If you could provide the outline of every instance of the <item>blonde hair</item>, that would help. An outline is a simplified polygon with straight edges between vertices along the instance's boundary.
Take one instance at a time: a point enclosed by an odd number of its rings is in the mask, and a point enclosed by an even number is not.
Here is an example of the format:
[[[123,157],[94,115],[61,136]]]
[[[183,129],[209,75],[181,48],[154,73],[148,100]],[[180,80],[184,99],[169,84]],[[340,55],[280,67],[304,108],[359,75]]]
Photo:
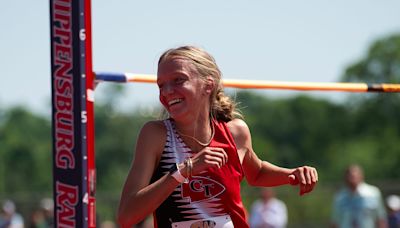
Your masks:
[[[188,60],[191,62],[203,80],[206,80],[208,76],[212,77],[215,85],[210,97],[210,115],[217,119],[222,121],[227,122],[237,117],[242,118],[242,116],[236,108],[236,103],[228,96],[224,94],[223,86],[221,80],[222,75],[220,70],[216,63],[215,59],[208,53],[204,50],[200,48],[192,46],[181,46],[181,47],[170,49],[164,52],[160,57],[158,62],[158,66],[165,61],[170,60],[174,58],[180,58]]]

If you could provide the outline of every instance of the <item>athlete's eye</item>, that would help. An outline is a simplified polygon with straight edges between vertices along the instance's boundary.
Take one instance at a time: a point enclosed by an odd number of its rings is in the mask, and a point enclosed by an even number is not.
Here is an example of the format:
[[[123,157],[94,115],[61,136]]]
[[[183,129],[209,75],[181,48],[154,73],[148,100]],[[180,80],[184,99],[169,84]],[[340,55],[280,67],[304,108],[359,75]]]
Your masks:
[[[180,78],[175,79],[175,83],[177,84],[181,84],[185,82],[187,80],[185,79],[180,77]]]

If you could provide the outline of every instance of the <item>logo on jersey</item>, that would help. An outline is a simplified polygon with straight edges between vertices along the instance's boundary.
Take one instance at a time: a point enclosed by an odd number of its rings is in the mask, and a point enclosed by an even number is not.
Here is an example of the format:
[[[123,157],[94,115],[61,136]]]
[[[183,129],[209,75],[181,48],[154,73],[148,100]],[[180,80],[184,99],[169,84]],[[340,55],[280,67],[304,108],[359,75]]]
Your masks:
[[[216,197],[223,193],[225,191],[225,187],[221,184],[211,179],[206,177],[196,176],[192,176],[188,183],[182,185],[182,197],[185,198],[189,198],[190,202],[198,202],[211,199]]]

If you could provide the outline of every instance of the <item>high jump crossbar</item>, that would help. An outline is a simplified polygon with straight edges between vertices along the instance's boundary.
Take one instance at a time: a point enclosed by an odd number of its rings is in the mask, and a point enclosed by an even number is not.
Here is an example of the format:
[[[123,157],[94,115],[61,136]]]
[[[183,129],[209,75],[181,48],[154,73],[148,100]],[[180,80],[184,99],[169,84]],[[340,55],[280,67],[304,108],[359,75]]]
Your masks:
[[[400,84],[376,83],[372,84],[362,83],[329,82],[299,82],[277,81],[255,80],[231,79],[223,79],[222,82],[225,87],[239,88],[244,89],[272,89],[289,90],[310,91],[314,90],[325,91],[334,91],[357,92],[378,92],[391,93],[400,92]],[[122,83],[131,82],[154,83],[156,82],[156,76],[148,74],[118,73],[94,72],[96,82],[117,82]]]

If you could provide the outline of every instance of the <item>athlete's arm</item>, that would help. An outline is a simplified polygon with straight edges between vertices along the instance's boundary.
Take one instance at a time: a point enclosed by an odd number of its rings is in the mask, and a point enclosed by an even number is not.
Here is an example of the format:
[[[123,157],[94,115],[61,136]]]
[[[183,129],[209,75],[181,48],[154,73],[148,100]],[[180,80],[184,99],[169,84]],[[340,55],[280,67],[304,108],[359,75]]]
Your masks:
[[[164,176],[155,182],[149,185],[153,173],[158,163],[165,144],[166,136],[166,129],[161,121],[155,121],[153,122],[149,122],[143,126],[138,138],[135,151],[135,157],[123,188],[118,211],[118,222],[121,227],[129,227],[139,222],[154,211],[173,191],[179,183],[170,175],[168,174]]]
[[[227,123],[229,128],[235,141],[237,148],[239,157],[247,180],[250,185],[261,186],[276,186],[288,184],[296,185],[300,184],[300,195],[312,191],[318,179],[317,171],[312,167],[306,166],[290,169],[277,166],[266,161],[263,161],[258,158],[252,147],[251,133],[246,123],[240,119],[235,119]]]

